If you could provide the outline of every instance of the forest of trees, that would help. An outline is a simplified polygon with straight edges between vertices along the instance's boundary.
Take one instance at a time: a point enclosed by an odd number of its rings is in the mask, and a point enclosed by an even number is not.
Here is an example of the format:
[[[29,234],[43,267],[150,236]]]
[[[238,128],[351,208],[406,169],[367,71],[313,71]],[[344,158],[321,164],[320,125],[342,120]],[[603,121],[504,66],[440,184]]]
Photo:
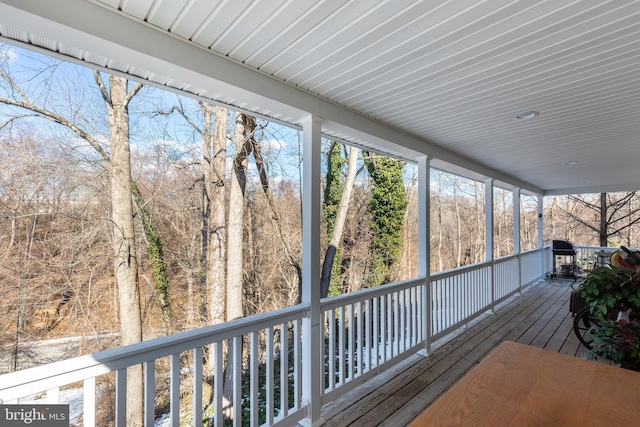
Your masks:
[[[0,307],[0,370],[4,372],[29,367],[30,343],[57,337],[86,337],[69,352],[68,357],[293,305],[299,300],[301,261],[301,135],[295,129],[101,73],[0,44],[0,285],[3,297]],[[416,166],[326,139],[323,143],[323,260],[323,295],[335,295],[417,276],[417,170]],[[485,184],[433,169],[431,173],[431,270],[435,272],[484,261]],[[638,246],[637,214],[640,198],[635,193],[546,198],[544,240],[567,239],[579,245],[599,245],[602,240],[601,214],[605,213],[606,241],[611,245]],[[494,256],[513,254],[513,192],[494,188]],[[537,248],[537,197],[521,195],[521,250]]]
[[[0,44],[0,290],[0,374],[52,361],[291,306],[300,301],[302,250],[302,138],[300,131],[259,118],[23,50]],[[323,234],[321,296],[333,296],[418,276],[418,184],[417,166],[335,141],[322,140],[322,229]],[[437,272],[485,261],[485,183],[431,169],[431,272]],[[635,192],[547,197],[544,208],[544,240],[567,239],[578,245],[639,246],[640,197]],[[494,258],[514,253],[513,192],[496,186],[494,190]],[[522,252],[538,247],[538,197],[520,195],[520,244]],[[142,371],[138,367],[128,370],[127,391],[132,397],[127,416],[133,426],[141,416]],[[54,345],[56,350],[43,355],[38,345],[55,338],[74,338]]]

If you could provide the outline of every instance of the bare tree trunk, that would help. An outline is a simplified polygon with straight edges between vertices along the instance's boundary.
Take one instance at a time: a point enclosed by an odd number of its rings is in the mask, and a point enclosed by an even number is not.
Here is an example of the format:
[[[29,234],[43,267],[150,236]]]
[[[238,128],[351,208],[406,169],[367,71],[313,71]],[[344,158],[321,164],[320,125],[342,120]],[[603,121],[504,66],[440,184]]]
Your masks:
[[[225,271],[227,237],[226,232],[225,194],[226,190],[226,154],[228,110],[220,107],[213,107],[214,129],[213,135],[211,135],[211,111],[209,106],[205,109],[205,154],[203,165],[205,184],[209,200],[209,217],[207,253],[208,264],[206,281],[209,298],[209,315],[211,324],[223,323],[225,319],[226,294]]]
[[[459,181],[457,177],[454,177],[453,186],[453,198],[454,208],[456,220],[456,242],[457,246],[456,257],[456,267],[462,266],[462,229],[460,208],[459,204],[458,191]]]
[[[494,186],[494,204],[493,209],[494,231],[494,238],[492,239],[494,244],[493,253],[493,257],[496,258],[502,256],[502,241],[503,237],[502,228],[502,223],[503,221],[501,205],[502,193],[501,191],[496,194],[496,190]]]
[[[478,202],[480,200],[481,194],[485,194],[479,191],[479,183],[476,181],[474,181],[474,201],[476,216],[476,230],[483,230],[484,228],[482,213],[484,210],[484,205],[482,208]],[[474,263],[480,262],[480,258],[484,260],[484,252],[485,254],[484,245],[484,234],[480,233],[476,233],[476,249],[474,256]]]
[[[246,186],[246,178],[247,158],[251,151],[253,134],[255,127],[255,121],[253,117],[242,114],[237,114],[234,140],[235,154],[232,173],[230,183],[229,198],[227,266],[227,293],[226,297],[227,321],[243,317],[243,233],[244,201]],[[231,345],[230,348],[224,387],[225,407],[229,408],[232,396],[232,385],[233,374],[232,365],[234,356]],[[230,411],[226,411],[229,416]]]
[[[244,316],[242,300],[243,280],[243,258],[242,253],[243,237],[244,198],[245,196],[247,159],[252,147],[251,139],[255,126],[255,118],[239,113],[236,118],[236,126],[234,139],[235,155],[230,185],[228,226],[227,275],[227,322]]]
[[[326,298],[328,294],[332,270],[335,256],[340,244],[345,224],[354,184],[357,171],[357,164],[359,149],[352,146],[349,153],[347,175],[341,198],[335,220],[334,228],[325,256],[322,268],[321,287],[321,298]]]
[[[417,276],[417,271],[414,273],[414,266],[412,262],[414,258],[413,253],[415,246],[415,240],[414,235],[416,230],[412,222],[415,209],[413,205],[416,199],[415,188],[417,185],[417,170],[413,169],[411,178],[407,185],[407,200],[410,202],[405,214],[404,224],[407,224],[403,229],[403,249],[400,262],[399,275],[393,281],[403,280],[400,278],[413,277]]]
[[[23,277],[19,277],[20,299],[16,321],[16,329],[14,337],[13,366],[13,371],[17,371],[20,357],[20,351],[21,335],[27,321],[28,313],[27,305],[28,305],[27,299],[29,291],[30,272],[33,244],[38,216],[37,214],[32,216],[32,222],[29,233],[26,237],[25,248],[24,261],[26,273]],[[37,201],[35,212],[39,211]],[[24,283],[20,282],[24,279]]]
[[[14,213],[11,218],[11,226],[10,241],[7,249],[11,249],[14,245],[17,231],[17,225],[16,216]],[[17,215],[18,203],[16,203],[17,206],[15,211]]]
[[[438,181],[439,185],[437,197],[438,205],[437,220],[438,218],[437,231],[437,238],[436,247],[438,266],[438,271],[443,271],[443,259],[442,255],[443,241],[443,213],[442,198],[443,184],[442,179],[443,175],[442,172],[438,172]]]
[[[109,75],[109,94],[103,93],[108,112],[112,156],[111,187],[114,261],[114,271],[119,294],[120,322],[122,345],[128,345],[142,341],[142,331],[137,258],[134,231],[131,179],[129,134],[128,103],[132,95],[127,92],[127,79]],[[142,367],[138,365],[128,369],[127,382],[127,426],[142,425],[143,404]],[[96,80],[100,77],[96,72]]]
[[[211,321],[210,309],[211,311],[213,306],[206,306],[210,304],[209,271],[209,236],[211,208],[211,191],[212,185],[211,181],[212,167],[212,133],[211,128],[212,124],[211,109],[209,104],[199,103],[200,107],[203,113],[202,144],[203,155],[202,160],[203,185],[202,190],[201,231],[200,274],[200,283],[201,297],[198,303],[199,323],[204,324]],[[199,130],[195,124],[191,124],[195,129]],[[183,117],[187,118],[186,114],[182,112]]]
[[[607,214],[607,193],[600,193],[600,217],[599,238],[599,242],[600,246],[608,246],[608,234],[607,225],[608,221]]]
[[[557,196],[553,196],[551,205],[549,211],[548,209],[549,215],[548,221],[545,221],[545,225],[549,224],[548,225],[550,239],[556,239],[556,220],[555,222],[557,203]]]
[[[530,244],[531,235],[530,224],[528,220],[528,216],[523,203],[523,198],[521,197],[519,201],[520,209],[521,226],[520,230],[521,236],[521,252],[523,252],[531,249]]]

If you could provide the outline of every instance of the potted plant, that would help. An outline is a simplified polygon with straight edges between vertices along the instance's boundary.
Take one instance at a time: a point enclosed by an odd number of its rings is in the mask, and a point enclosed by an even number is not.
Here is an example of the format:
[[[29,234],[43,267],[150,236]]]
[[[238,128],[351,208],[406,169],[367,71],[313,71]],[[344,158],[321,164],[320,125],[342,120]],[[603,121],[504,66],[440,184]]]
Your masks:
[[[640,272],[632,269],[614,266],[595,268],[584,280],[580,288],[582,295],[590,309],[595,321],[590,330],[591,336],[593,340],[591,353],[595,357],[604,357],[618,363],[625,368],[640,371]]]

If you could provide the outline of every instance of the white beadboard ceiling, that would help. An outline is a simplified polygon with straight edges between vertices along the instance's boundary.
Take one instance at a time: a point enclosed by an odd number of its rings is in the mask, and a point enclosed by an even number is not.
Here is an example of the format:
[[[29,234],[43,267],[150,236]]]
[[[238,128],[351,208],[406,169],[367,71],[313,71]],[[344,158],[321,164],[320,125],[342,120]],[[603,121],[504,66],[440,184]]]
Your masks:
[[[0,35],[3,40],[96,66],[296,125],[311,113],[326,120],[323,129],[327,134],[410,159],[423,154],[434,156],[433,165],[477,177],[490,176],[503,183],[541,194],[640,190],[640,1],[624,0],[529,0],[423,0],[93,0],[0,0]],[[516,113],[538,110],[539,116],[529,120],[515,120]]]

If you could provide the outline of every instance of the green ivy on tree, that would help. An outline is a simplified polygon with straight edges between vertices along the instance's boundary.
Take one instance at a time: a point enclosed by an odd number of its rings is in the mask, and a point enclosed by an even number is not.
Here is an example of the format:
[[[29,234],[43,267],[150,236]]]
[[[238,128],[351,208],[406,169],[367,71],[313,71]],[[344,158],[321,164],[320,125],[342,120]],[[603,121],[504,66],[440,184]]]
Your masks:
[[[156,292],[156,298],[162,313],[163,321],[167,335],[171,333],[171,314],[169,298],[169,283],[167,275],[167,267],[164,258],[162,238],[152,221],[150,213],[146,208],[145,203],[139,188],[136,182],[132,180],[132,191],[135,203],[141,216],[144,232],[147,244],[147,251],[152,267],[152,275]]]
[[[347,162],[341,153],[342,145],[332,140],[328,154],[327,170],[325,182],[324,198],[323,202],[325,221],[327,229],[327,238],[330,239],[334,230],[336,218],[344,186],[344,168]],[[340,294],[340,250],[336,247],[336,252],[332,264],[330,285],[328,292],[328,297]]]
[[[392,265],[396,262],[400,255],[402,244],[402,229],[404,225],[405,212],[408,204],[406,197],[406,191],[403,180],[404,162],[386,157],[381,157],[371,153],[365,153],[365,163],[374,185],[369,203],[369,209],[372,216],[370,227],[372,238],[370,250],[371,257],[370,280],[370,286],[376,286],[390,282],[390,272]]]

